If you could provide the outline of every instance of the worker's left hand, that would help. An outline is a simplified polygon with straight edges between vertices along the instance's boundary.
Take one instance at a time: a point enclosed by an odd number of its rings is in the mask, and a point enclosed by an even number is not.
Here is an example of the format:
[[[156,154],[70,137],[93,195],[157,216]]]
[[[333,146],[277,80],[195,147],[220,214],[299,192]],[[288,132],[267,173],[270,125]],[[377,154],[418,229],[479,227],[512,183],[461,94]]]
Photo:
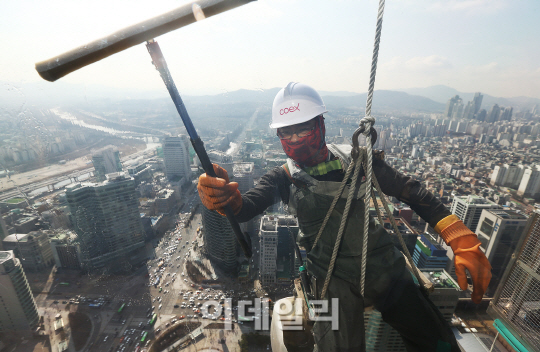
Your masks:
[[[471,234],[452,239],[449,243],[454,253],[455,266],[455,270],[460,288],[465,291],[468,287],[467,278],[465,271],[466,268],[471,276],[473,283],[472,301],[477,304],[480,303],[492,277],[491,270],[491,265],[483,252],[479,248],[481,244],[476,235],[471,232]]]

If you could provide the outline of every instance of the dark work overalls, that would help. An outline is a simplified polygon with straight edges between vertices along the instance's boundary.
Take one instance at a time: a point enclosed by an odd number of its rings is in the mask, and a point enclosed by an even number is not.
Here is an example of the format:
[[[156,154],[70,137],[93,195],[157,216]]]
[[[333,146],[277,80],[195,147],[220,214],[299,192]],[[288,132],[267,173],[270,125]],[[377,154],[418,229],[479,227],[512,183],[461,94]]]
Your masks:
[[[365,351],[363,307],[373,306],[382,313],[383,320],[395,328],[402,336],[409,351],[459,351],[454,335],[438,310],[419,290],[405,264],[405,258],[395,247],[389,234],[374,218],[370,216],[367,265],[364,298],[360,293],[361,261],[364,221],[364,195],[366,191],[366,183],[359,180],[358,190],[352,203],[327,294],[325,299],[339,298],[339,330],[331,330],[331,322],[316,321],[313,327],[313,332],[317,351]],[[287,165],[289,173],[293,181],[289,201],[289,212],[297,216],[301,233],[297,243],[307,249],[307,268],[309,273],[317,278],[318,295],[320,297],[350,186],[346,187],[331,216],[320,239],[313,248],[314,241],[340,184],[339,182],[318,181],[299,168],[289,159]],[[349,165],[350,146],[327,145],[331,152],[340,158],[344,169]]]

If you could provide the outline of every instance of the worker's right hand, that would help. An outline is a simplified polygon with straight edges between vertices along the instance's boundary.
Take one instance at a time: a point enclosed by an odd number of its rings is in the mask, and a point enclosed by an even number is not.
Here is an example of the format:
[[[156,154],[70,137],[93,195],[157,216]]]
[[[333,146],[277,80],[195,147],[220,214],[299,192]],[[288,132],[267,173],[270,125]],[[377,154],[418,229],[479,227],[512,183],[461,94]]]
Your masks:
[[[238,214],[242,206],[242,200],[241,195],[238,189],[238,183],[234,182],[229,182],[227,171],[216,164],[212,164],[217,177],[213,177],[209,176],[205,173],[199,177],[198,190],[200,198],[204,206],[211,210],[215,210],[222,215],[225,215],[223,208],[225,205],[229,204],[233,210],[234,214]]]
[[[462,290],[466,290],[468,286],[467,278],[465,270],[468,270],[471,276],[473,284],[472,301],[477,304],[481,303],[483,296],[487,289],[492,276],[491,271],[491,265],[483,252],[479,248],[481,244],[476,235],[474,234],[458,237],[449,242],[454,254],[455,270],[459,285]]]

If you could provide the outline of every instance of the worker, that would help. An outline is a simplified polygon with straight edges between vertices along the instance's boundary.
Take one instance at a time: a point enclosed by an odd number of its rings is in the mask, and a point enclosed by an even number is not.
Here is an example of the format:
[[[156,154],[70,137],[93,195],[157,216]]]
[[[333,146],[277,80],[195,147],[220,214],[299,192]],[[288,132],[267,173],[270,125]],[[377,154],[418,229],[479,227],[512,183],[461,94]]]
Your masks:
[[[351,145],[326,145],[324,115],[327,111],[321,96],[308,85],[292,82],[279,91],[273,102],[271,127],[276,129],[284,151],[288,157],[286,165],[275,168],[262,176],[257,186],[241,195],[236,182],[229,182],[227,171],[214,163],[217,178],[200,175],[198,186],[199,194],[203,205],[224,215],[222,208],[227,204],[231,206],[238,221],[245,222],[260,214],[273,204],[280,201],[287,205],[289,212],[297,217],[301,232],[297,240],[298,244],[306,248],[308,273],[317,283],[316,294],[320,295],[327,272],[346,201],[347,191],[343,192],[335,207],[321,236],[314,246],[315,239],[350,162]],[[440,312],[421,291],[406,267],[404,257],[396,247],[387,231],[371,216],[369,222],[368,249],[364,296],[360,289],[364,214],[365,178],[362,171],[358,180],[359,191],[351,205],[347,222],[326,295],[320,299],[338,298],[339,328],[332,331],[330,321],[314,321],[313,332],[316,351],[365,351],[363,311],[365,307],[374,306],[382,315],[383,320],[400,333],[408,351],[459,351],[454,335]],[[491,267],[482,251],[477,237],[431,193],[417,181],[400,173],[385,163],[383,151],[373,151],[373,173],[385,194],[407,204],[436,231],[453,250],[458,284],[463,291],[469,287],[465,270],[470,273],[473,284],[472,300],[476,303],[480,302],[491,278]]]

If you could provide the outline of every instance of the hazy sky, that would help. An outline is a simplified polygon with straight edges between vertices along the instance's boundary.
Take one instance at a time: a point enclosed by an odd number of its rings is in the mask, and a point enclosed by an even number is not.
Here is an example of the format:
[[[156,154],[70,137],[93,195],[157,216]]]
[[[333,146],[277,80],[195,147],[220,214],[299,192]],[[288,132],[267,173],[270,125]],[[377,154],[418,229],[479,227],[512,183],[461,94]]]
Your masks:
[[[225,92],[241,88],[260,89],[284,86],[288,81],[301,81],[322,90],[367,91],[378,0],[259,0],[236,9],[169,33],[157,38],[181,94],[197,94]],[[540,98],[540,0],[388,0],[386,5],[376,85],[376,89],[399,89],[443,84],[465,92],[481,91],[488,94],[502,97],[527,96]],[[183,0],[142,1],[138,0],[19,0],[2,2],[0,14],[0,82],[25,83],[40,81],[45,89],[52,84],[41,80],[34,68],[34,64],[138,22],[173,9],[187,2]],[[151,62],[145,47],[141,44],[64,77],[61,82],[149,90],[165,89]]]

